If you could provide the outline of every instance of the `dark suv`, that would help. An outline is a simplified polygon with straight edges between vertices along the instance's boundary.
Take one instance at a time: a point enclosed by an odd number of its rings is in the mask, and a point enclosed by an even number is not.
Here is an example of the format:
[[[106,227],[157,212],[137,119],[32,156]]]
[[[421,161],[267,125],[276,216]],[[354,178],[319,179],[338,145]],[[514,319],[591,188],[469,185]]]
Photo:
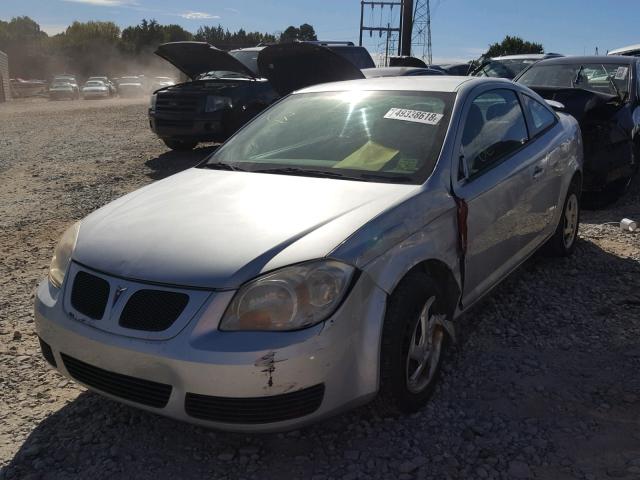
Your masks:
[[[159,89],[152,95],[149,116],[150,128],[172,149],[187,150],[194,148],[199,142],[207,141],[222,142],[253,117],[280,97],[305,86],[336,80],[363,78],[360,68],[374,67],[374,63],[366,49],[355,46],[349,42],[301,42],[254,47],[226,52],[216,48],[205,42],[175,42],[161,45],[155,53],[170,62],[192,80],[187,82]]]

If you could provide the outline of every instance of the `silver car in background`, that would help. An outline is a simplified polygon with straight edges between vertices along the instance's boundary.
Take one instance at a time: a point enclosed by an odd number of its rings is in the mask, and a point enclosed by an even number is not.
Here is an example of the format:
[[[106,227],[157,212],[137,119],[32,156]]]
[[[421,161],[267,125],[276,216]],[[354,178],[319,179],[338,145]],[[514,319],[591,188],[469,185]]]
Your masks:
[[[437,76],[359,80],[308,87],[279,101],[245,126],[201,165],[135,191],[90,214],[67,230],[55,251],[48,278],[39,285],[35,303],[36,326],[45,359],[61,373],[110,398],[174,418],[226,430],[269,431],[295,428],[376,398],[388,410],[411,413],[424,406],[433,391],[447,340],[455,338],[456,319],[542,246],[556,255],[569,255],[574,248],[578,229],[582,154],[580,128],[571,116],[555,113],[540,96],[523,86],[499,79]]]
[[[102,81],[96,80],[88,80],[84,85],[81,90],[83,99],[87,100],[90,99],[105,98],[109,98],[111,94],[110,90],[107,84]]]

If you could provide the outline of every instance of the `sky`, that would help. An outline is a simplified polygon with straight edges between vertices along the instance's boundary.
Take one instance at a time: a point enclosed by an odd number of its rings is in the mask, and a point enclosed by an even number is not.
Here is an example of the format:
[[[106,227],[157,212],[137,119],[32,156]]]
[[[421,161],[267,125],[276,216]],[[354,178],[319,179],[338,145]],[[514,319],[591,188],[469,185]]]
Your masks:
[[[615,48],[640,42],[640,0],[619,0],[606,2],[596,0],[431,0],[432,16],[432,39],[434,63],[469,60],[477,57],[486,50],[489,44],[500,40],[507,34],[542,43],[546,51],[578,55],[594,53],[596,46],[602,54]],[[82,21],[95,20],[112,21],[122,27],[137,24],[143,18],[153,18],[163,24],[176,23],[191,31],[196,31],[200,25],[220,25],[231,30],[242,28],[249,31],[280,32],[290,25],[312,24],[320,40],[342,40],[358,42],[360,15],[360,0],[30,0],[0,0],[0,19],[7,20],[15,16],[27,15],[39,23],[44,31],[50,34],[59,33],[75,20]],[[386,7],[383,12],[365,7],[365,24],[378,26],[397,21],[399,10]],[[365,34],[364,45],[373,53],[384,50],[385,38]],[[421,56],[423,50],[419,45],[413,55]]]

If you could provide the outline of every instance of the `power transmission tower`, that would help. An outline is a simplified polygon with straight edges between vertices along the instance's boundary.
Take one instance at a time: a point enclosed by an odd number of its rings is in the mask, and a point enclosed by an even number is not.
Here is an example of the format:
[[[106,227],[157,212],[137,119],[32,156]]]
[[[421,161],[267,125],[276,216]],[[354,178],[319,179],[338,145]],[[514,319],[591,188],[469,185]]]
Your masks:
[[[413,30],[412,45],[414,49],[413,56],[420,56],[425,59],[427,64],[432,64],[433,60],[432,50],[431,29],[431,9],[430,0],[415,0],[415,4],[413,18]]]

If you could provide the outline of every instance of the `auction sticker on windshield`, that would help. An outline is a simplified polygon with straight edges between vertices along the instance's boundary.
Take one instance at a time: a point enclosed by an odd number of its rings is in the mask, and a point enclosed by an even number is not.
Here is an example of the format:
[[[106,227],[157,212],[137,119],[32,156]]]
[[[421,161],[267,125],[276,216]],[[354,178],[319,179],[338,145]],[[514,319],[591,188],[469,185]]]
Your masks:
[[[628,67],[622,67],[622,66],[617,68],[617,70],[615,74],[615,79],[618,80],[622,80],[626,79],[628,71]]]
[[[443,114],[414,110],[398,108],[391,108],[384,116],[385,119],[392,119],[408,121],[432,125],[437,125],[443,117]]]

